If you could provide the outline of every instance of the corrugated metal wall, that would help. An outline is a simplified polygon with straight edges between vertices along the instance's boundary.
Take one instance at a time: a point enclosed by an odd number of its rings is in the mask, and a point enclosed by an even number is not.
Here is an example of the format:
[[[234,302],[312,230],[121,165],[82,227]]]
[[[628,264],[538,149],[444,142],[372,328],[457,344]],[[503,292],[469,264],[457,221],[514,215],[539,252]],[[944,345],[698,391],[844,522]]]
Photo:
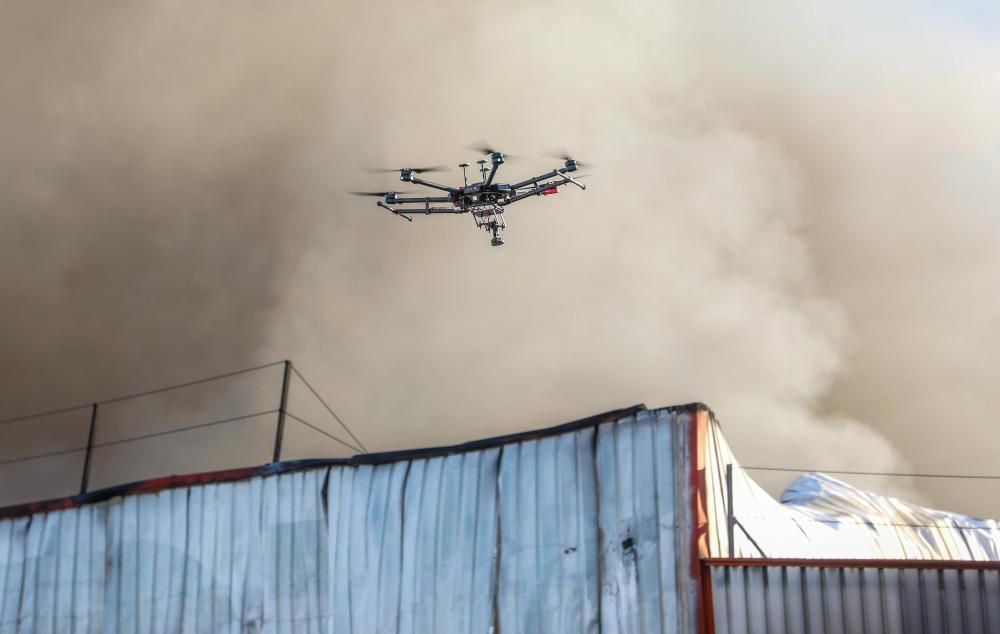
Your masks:
[[[476,632],[524,633],[599,632],[695,632],[694,583],[691,577],[688,431],[693,414],[661,410],[553,436],[446,456],[362,466],[337,466],[118,498],[108,502],[0,522],[0,634],[32,632],[305,632],[349,634]]]
[[[710,567],[715,633],[720,634],[791,634],[808,633],[841,634],[985,634],[1000,632],[1000,570],[992,569],[786,566],[757,566],[724,565]]]

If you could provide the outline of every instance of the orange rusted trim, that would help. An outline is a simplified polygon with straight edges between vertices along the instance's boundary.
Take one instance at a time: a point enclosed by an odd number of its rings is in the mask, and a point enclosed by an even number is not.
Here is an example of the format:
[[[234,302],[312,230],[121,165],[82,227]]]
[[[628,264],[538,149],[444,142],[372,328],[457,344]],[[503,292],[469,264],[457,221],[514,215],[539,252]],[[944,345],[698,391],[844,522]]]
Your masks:
[[[706,464],[705,451],[708,420],[708,413],[706,409],[699,408],[693,412],[689,430],[689,496],[691,505],[690,514],[692,523],[690,542],[690,574],[694,581],[695,597],[694,613],[697,620],[697,631],[701,634],[707,634],[709,626],[704,617],[706,601],[701,557],[707,555],[707,539],[708,527],[706,481],[705,474]]]
[[[0,508],[0,519],[64,510],[125,495],[155,492],[171,489],[214,483],[230,482],[291,471],[312,466],[323,466],[334,461],[316,461],[304,460],[261,466],[179,475],[173,475],[114,486],[79,495],[27,503]]]

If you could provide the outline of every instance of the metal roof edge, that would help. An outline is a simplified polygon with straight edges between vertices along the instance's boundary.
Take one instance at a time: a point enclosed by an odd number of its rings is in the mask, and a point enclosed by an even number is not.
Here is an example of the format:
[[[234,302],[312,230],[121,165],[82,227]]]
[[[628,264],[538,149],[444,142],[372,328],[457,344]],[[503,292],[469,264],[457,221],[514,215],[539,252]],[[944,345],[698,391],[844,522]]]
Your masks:
[[[382,464],[396,461],[428,458],[493,448],[526,440],[533,440],[545,437],[569,432],[635,415],[636,413],[647,409],[643,403],[628,407],[612,410],[603,413],[545,428],[479,439],[455,445],[401,450],[369,454],[359,454],[350,459],[353,464]]]
[[[105,501],[112,498],[133,494],[158,492],[163,490],[216,483],[229,482],[314,468],[337,466],[377,465],[406,460],[423,459],[481,450],[565,433],[625,418],[648,409],[644,404],[637,404],[545,428],[475,440],[455,445],[383,452],[370,454],[359,454],[349,458],[322,458],[287,461],[263,465],[223,470],[166,476],[111,486],[83,494],[0,507],[0,520],[40,513],[62,510]],[[654,411],[686,412],[711,411],[704,403],[696,402],[659,408]]]

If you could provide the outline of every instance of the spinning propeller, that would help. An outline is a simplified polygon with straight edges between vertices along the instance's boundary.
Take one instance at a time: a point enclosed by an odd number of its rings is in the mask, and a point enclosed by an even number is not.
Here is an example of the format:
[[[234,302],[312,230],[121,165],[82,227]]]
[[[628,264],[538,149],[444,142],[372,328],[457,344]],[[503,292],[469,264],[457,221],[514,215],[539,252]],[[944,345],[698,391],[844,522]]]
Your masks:
[[[568,161],[574,161],[578,168],[588,167],[592,168],[596,166],[591,163],[584,163],[577,160],[572,157],[569,152],[563,149],[551,152],[548,156],[559,159],[565,162]]]
[[[434,165],[436,166],[420,167],[408,167],[392,169],[393,168],[365,168],[365,171],[372,173],[388,173],[408,171],[418,174],[423,173],[429,173],[450,171],[448,167],[443,165]]]
[[[493,147],[489,144],[485,142],[480,142],[480,143],[467,146],[467,149],[472,150],[484,155],[490,155],[498,153],[502,154],[507,160],[520,158],[518,155],[511,155],[503,152]]]
[[[367,192],[351,191],[350,193],[354,195],[361,196],[384,197],[391,194],[405,194],[410,192],[385,191],[379,192]]]

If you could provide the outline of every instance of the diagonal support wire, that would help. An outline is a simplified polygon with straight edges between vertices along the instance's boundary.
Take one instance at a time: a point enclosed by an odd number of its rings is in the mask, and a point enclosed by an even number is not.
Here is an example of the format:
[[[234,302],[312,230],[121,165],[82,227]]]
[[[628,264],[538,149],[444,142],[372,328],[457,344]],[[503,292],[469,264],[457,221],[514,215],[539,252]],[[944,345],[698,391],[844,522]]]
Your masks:
[[[311,385],[292,363],[291,369],[302,381],[312,393],[350,436],[361,449],[363,453],[369,453],[367,449],[364,445],[354,434],[344,422]]]
[[[361,449],[325,431],[303,419],[295,415],[290,412],[286,412],[286,416],[287,416],[323,435],[358,453],[364,453]]]

